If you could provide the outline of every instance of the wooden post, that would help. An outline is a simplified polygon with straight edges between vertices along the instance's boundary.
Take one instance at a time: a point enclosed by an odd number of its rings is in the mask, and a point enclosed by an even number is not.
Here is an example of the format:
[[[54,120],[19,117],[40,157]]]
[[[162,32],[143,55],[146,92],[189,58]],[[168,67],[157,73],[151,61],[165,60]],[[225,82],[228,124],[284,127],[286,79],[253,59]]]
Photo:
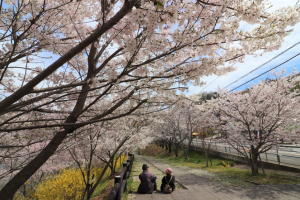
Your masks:
[[[126,168],[124,175],[123,174],[122,180],[125,179],[127,179],[127,169],[128,167],[127,162],[124,162],[123,164],[123,168]]]
[[[121,177],[119,176],[115,176],[115,184],[118,183],[122,182],[121,181]]]
[[[115,185],[109,196],[108,195],[108,200],[120,200],[122,199],[122,195],[125,190],[127,190],[127,178],[128,178],[131,171],[131,169],[134,159],[134,154],[130,154],[130,158],[125,162],[123,164],[123,168],[120,176],[115,176]]]
[[[122,198],[121,195],[121,185],[122,187],[121,182],[121,177],[119,176],[115,176],[115,184],[119,183],[120,185],[119,189],[116,194],[116,198],[114,199],[121,199]]]
[[[131,162],[130,164],[130,159],[128,159],[127,162],[127,174],[126,179],[130,178],[129,177],[130,172],[130,168]]]

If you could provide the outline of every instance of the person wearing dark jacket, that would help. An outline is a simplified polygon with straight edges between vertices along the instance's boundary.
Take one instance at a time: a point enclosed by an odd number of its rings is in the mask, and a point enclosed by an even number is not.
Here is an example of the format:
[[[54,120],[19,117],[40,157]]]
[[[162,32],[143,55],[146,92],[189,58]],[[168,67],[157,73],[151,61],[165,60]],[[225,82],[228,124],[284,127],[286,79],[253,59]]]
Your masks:
[[[156,176],[155,176],[149,172],[148,173],[148,168],[147,164],[143,164],[142,168],[143,170],[143,171],[139,176],[139,178],[141,182],[138,188],[138,193],[147,194],[152,194],[154,190],[158,189],[156,188],[156,182]]]
[[[163,190],[166,184],[169,184],[172,189],[173,192],[175,189],[175,176],[170,175],[172,174],[172,169],[170,168],[166,168],[165,170],[166,174],[167,175],[162,178],[161,190],[163,193]]]

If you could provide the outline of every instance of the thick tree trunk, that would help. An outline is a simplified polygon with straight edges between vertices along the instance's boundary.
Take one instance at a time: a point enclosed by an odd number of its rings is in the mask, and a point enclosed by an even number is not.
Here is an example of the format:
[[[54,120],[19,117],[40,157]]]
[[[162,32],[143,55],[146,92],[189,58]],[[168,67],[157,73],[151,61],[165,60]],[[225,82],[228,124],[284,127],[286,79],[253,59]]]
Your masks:
[[[208,159],[212,167],[212,162],[210,154],[210,145],[206,150],[207,155],[207,159]]]
[[[206,167],[208,167],[208,163],[209,159],[208,161],[209,157],[208,159],[208,153],[206,149],[205,149],[206,163]]]
[[[4,186],[0,192],[0,194],[1,200],[11,200],[13,197],[16,191],[29,179],[41,166],[52,156],[58,147],[66,137],[68,133],[65,129],[64,131],[56,133],[56,134],[47,146],[42,150],[40,154],[39,154],[17,174]]]
[[[188,153],[189,149],[184,149],[184,153],[185,159],[186,161],[188,158]]]
[[[258,154],[260,162],[262,169],[264,177],[266,175],[265,172],[263,162],[261,160],[260,154],[259,156]]]
[[[92,188],[92,184],[89,184],[88,182],[87,186],[88,190],[87,191],[87,198],[85,199],[90,200],[91,199],[92,193],[91,192]]]
[[[179,144],[175,143],[174,152],[175,152],[175,156],[178,157],[178,145]]]
[[[110,171],[111,169],[110,175],[112,175],[113,171],[113,167],[110,163],[109,165]]]
[[[252,167],[252,175],[258,175],[258,154],[255,150],[253,153],[252,151],[252,161],[251,159],[252,163],[251,161]]]
[[[120,159],[121,161],[121,155],[123,154],[118,154],[120,155],[116,156],[114,164],[113,171],[116,172],[116,168],[118,160]],[[120,164],[120,166],[121,166],[121,165]]]
[[[112,158],[111,163],[111,176],[115,171],[114,158]]]
[[[209,159],[211,166],[213,166],[211,156],[209,154]]]
[[[163,150],[164,148],[164,143],[162,142],[160,142],[160,146]]]
[[[173,152],[172,151],[172,147],[171,149],[172,145],[171,141],[168,143],[169,147],[169,153]]]
[[[185,159],[186,161],[188,158],[188,156],[186,152],[184,153]]]
[[[206,159],[206,167],[208,167],[208,160],[209,162],[208,158],[209,160],[208,155],[209,157],[207,146],[205,142],[205,140],[206,139],[202,138],[202,146],[204,149],[204,151]]]

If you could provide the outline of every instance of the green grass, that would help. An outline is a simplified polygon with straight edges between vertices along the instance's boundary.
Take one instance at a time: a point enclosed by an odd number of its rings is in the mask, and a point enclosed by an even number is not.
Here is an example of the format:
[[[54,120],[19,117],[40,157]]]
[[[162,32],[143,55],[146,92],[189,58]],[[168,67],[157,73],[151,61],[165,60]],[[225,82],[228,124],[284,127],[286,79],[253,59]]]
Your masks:
[[[145,148],[140,150],[142,155],[153,156],[163,161],[168,163],[173,166],[183,167],[187,167],[193,169],[201,169],[206,170],[214,174],[215,176],[209,178],[222,183],[229,186],[247,186],[255,184],[260,184],[264,185],[271,184],[296,184],[300,183],[300,178],[293,177],[278,173],[266,173],[265,177],[261,172],[257,176],[253,176],[249,166],[249,170],[244,170],[238,169],[231,167],[225,167],[224,162],[226,165],[233,166],[235,163],[235,161],[229,160],[215,156],[211,156],[212,161],[213,165],[206,167],[206,159],[204,153],[199,151],[191,150],[189,152],[188,158],[186,161],[184,158],[184,154],[182,150],[179,150],[179,156],[176,158],[174,153],[169,154],[168,152],[154,144],[151,144]]]
[[[206,168],[206,158],[203,152],[196,151],[191,149],[190,148],[188,158],[186,161],[184,157],[184,153],[180,148],[178,153],[178,157],[175,157],[175,153],[173,151],[170,155],[168,152],[154,144],[151,144],[145,148],[140,150],[142,155],[144,155],[153,156],[158,158],[162,158],[169,161],[170,162],[178,165],[183,164],[193,168]],[[225,165],[221,162],[223,161],[232,165],[236,162],[235,161],[229,160],[222,158],[214,156],[211,156],[213,166],[223,166]],[[209,165],[208,169],[210,167],[210,163],[209,161]]]
[[[217,173],[226,177],[230,177],[239,179],[255,184],[269,185],[276,184],[296,184],[300,183],[300,179],[298,178],[285,175],[277,173],[267,173],[265,177],[261,172],[257,176],[253,176],[250,170],[242,170],[231,168],[221,169],[215,168],[211,168],[209,171],[216,173]]]
[[[105,188],[109,186],[110,182],[110,180],[108,179],[101,181],[96,188],[92,196],[93,197],[95,197],[99,195]]]
[[[133,164],[129,178],[127,180],[127,190],[123,193],[122,200],[127,200],[128,198],[128,194],[131,193],[137,192],[138,186],[139,186],[139,182],[137,182],[133,181],[133,177],[136,165],[135,166],[135,162],[133,162]]]
[[[283,174],[277,173],[266,173],[266,177],[261,173],[255,176],[253,176],[250,170],[243,170],[232,168],[219,168],[215,167],[215,168],[206,169],[209,171],[217,174],[223,177],[234,179],[238,179],[243,181],[247,183],[264,185],[268,185],[289,184],[296,184],[300,183],[300,179],[296,177],[288,176]]]

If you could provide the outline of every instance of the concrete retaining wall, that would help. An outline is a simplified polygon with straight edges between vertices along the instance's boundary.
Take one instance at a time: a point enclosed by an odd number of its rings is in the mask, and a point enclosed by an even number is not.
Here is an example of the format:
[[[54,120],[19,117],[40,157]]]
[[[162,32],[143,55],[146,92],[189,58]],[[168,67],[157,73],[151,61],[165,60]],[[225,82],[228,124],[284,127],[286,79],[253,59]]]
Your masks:
[[[292,166],[280,165],[277,163],[266,162],[262,162],[264,167],[264,168],[269,169],[280,170],[285,171],[296,172],[300,173],[300,169]],[[244,157],[240,157],[236,155],[223,152],[219,152],[214,150],[210,150],[210,154],[216,156],[236,161],[247,164],[249,164],[246,158]],[[193,149],[197,151],[201,151],[204,152],[204,149],[200,147],[197,147],[191,146],[191,149]],[[262,165],[258,166],[261,167],[261,166]]]

